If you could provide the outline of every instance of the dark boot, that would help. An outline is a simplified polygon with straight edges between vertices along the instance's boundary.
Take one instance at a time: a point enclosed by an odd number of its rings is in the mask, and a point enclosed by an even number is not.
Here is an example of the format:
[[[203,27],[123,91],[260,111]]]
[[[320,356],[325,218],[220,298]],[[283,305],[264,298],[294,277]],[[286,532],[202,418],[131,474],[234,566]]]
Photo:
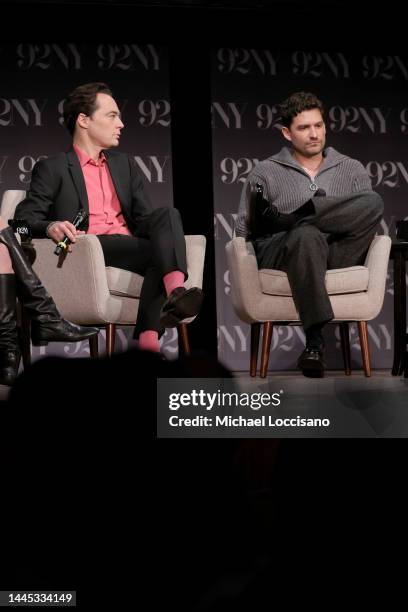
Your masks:
[[[31,326],[31,337],[34,345],[43,344],[49,341],[79,341],[90,338],[99,332],[98,328],[80,326],[63,319],[58,311],[54,301],[45,289],[38,277],[27,260],[23,250],[15,236],[12,228],[8,227],[0,231],[0,241],[7,246],[17,281],[17,296],[28,312],[32,321]]]
[[[16,315],[16,301],[15,278],[14,274],[0,274],[0,385],[12,385],[17,375],[21,356],[18,339]]]

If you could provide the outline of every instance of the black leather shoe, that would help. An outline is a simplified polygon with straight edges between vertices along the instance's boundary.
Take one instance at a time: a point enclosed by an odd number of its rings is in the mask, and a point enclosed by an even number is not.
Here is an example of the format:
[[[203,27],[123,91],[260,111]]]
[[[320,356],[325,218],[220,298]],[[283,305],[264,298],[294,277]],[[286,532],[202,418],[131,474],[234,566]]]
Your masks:
[[[0,385],[12,386],[16,378],[18,373],[21,355],[20,349],[2,349],[0,356]]]
[[[85,327],[74,324],[62,318],[54,321],[50,320],[31,320],[31,336],[33,345],[37,346],[49,342],[75,342],[85,340],[99,333],[99,329],[94,327]]]
[[[297,363],[298,368],[302,371],[303,375],[307,377],[312,377],[319,378],[324,376],[325,363],[323,357],[323,348],[319,349],[314,347],[306,347],[300,356]]]
[[[187,289],[183,287],[178,287],[171,292],[162,307],[160,314],[160,326],[166,328],[175,327],[183,320],[195,316],[199,313],[203,300],[203,291],[197,287]]]

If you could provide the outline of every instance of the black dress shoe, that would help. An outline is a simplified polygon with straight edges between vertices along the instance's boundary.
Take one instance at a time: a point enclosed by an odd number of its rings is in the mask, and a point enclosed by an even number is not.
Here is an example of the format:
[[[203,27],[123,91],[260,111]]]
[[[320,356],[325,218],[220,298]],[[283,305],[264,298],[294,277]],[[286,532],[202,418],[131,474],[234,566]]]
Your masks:
[[[324,376],[325,363],[323,357],[323,348],[310,347],[306,347],[300,356],[297,363],[298,368],[302,371],[303,375],[307,377],[319,378]]]
[[[33,345],[37,346],[46,344],[49,342],[75,342],[87,339],[99,333],[99,329],[94,327],[85,327],[74,324],[62,318],[58,320],[32,320],[31,325],[31,337]]]
[[[161,308],[160,317],[160,326],[166,328],[176,327],[182,320],[195,316],[199,313],[203,299],[203,291],[197,287],[187,289],[184,287],[178,287],[172,291]]]

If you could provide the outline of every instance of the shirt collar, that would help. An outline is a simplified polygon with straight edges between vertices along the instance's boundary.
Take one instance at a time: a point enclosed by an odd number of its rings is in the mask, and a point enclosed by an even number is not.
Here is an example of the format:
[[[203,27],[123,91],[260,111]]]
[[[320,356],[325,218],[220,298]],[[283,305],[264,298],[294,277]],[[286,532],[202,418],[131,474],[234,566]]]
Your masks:
[[[79,160],[81,167],[83,167],[88,164],[92,165],[97,166],[101,165],[106,162],[106,157],[104,151],[101,151],[99,159],[99,163],[96,163],[88,154],[75,144],[74,143],[73,148]]]

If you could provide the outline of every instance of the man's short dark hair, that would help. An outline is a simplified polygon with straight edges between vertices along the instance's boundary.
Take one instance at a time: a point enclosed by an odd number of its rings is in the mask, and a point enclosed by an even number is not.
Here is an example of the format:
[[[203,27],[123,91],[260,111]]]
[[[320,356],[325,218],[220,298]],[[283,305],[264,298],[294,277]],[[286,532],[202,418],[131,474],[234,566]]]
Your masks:
[[[112,96],[112,92],[105,83],[97,82],[95,83],[90,83],[79,86],[69,93],[69,94],[65,100],[63,114],[64,124],[72,136],[74,132],[77,118],[80,113],[90,116],[97,110],[96,98],[98,93],[103,93]]]
[[[314,94],[306,92],[296,92],[291,95],[278,106],[278,110],[280,117],[280,121],[285,127],[289,128],[294,118],[302,112],[308,110],[319,109],[323,117],[324,112],[324,108],[322,103]]]

